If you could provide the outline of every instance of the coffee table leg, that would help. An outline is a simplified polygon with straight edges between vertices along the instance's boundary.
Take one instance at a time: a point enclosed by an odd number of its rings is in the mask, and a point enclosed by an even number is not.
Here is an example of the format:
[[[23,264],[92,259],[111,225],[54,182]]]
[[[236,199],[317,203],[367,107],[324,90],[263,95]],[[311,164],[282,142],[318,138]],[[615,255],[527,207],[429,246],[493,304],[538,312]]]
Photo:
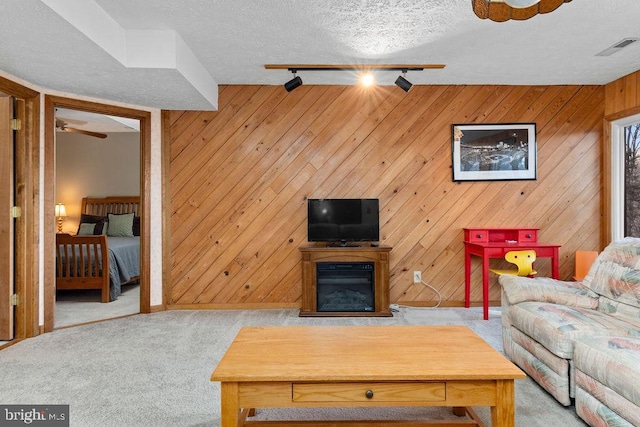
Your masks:
[[[462,417],[467,415],[466,408],[464,407],[453,407],[452,410],[453,414],[459,417]]]
[[[495,427],[499,426],[504,427],[514,427],[515,423],[514,386],[514,380],[497,380],[496,387],[496,406],[491,407],[492,426]]]
[[[238,427],[239,419],[239,414],[238,387],[238,383],[234,382],[221,382],[221,427]]]

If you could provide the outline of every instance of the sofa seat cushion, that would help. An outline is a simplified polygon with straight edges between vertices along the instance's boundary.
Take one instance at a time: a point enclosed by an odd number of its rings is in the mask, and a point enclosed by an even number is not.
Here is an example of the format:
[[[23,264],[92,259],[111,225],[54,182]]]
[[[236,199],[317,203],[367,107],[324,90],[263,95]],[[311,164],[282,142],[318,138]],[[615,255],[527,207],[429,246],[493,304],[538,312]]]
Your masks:
[[[575,345],[574,364],[575,368],[580,371],[618,393],[638,407],[640,407],[640,359],[640,337],[586,337],[576,341]]]
[[[545,347],[552,353],[562,358],[573,359],[574,342],[577,338],[600,335],[613,336],[617,335],[622,336],[637,334],[639,332],[629,324],[596,310],[582,309],[556,304],[537,302],[524,302],[510,307],[509,315],[514,327],[518,329]]]

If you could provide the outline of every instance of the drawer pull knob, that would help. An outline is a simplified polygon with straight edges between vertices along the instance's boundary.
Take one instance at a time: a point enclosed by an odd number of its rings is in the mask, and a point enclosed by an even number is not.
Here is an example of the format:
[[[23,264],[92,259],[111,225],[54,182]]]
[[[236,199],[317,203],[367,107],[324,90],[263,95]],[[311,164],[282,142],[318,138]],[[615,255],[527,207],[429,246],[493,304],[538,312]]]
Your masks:
[[[526,237],[528,238],[532,238],[532,234],[527,234]]]
[[[374,394],[372,390],[367,390],[365,393],[366,398],[370,399],[373,398]]]
[[[478,238],[482,238],[482,234],[477,234],[476,238],[477,237]]]

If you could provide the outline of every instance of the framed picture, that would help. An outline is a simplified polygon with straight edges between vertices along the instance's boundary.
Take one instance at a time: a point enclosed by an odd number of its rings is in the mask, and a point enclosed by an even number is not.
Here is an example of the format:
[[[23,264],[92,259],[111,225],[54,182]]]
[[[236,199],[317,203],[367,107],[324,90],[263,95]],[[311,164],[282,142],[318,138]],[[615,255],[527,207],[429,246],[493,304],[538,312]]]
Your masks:
[[[516,180],[535,180],[537,176],[537,164],[536,131],[535,123],[517,123],[513,124],[452,124],[452,153],[453,181]]]

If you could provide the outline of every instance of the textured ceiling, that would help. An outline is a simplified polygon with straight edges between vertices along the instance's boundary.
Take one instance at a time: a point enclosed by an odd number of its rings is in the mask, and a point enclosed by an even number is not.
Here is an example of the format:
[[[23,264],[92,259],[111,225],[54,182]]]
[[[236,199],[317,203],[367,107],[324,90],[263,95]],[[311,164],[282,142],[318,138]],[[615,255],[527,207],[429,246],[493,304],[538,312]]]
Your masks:
[[[258,84],[281,85],[292,77],[286,70],[264,70],[264,64],[291,63],[325,64],[398,63],[443,63],[447,68],[408,73],[407,78],[415,84],[604,84],[640,69],[640,41],[610,56],[602,57],[595,55],[626,37],[640,37],[640,0],[573,0],[553,12],[524,21],[494,22],[477,18],[472,11],[471,0],[331,0],[315,1],[293,0],[1,0],[0,8],[0,70],[46,88],[82,95],[164,109],[216,109],[218,84]],[[299,72],[305,84],[355,84],[354,73],[341,71]],[[393,84],[398,72],[384,72],[377,75],[378,84]]]

